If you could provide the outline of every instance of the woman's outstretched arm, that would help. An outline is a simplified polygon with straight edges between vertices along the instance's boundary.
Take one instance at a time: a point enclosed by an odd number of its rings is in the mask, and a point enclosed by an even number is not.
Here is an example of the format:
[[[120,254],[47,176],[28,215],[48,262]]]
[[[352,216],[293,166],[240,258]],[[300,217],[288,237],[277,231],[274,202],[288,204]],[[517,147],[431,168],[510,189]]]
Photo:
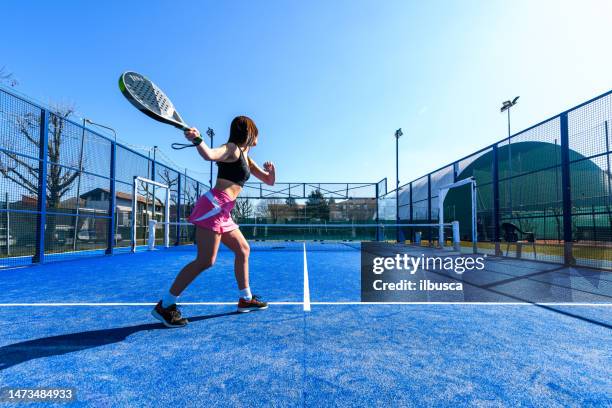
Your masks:
[[[203,140],[200,135],[200,133],[195,127],[190,129],[184,132],[186,138],[191,142],[198,138],[202,141],[196,146],[198,152],[205,160],[210,161],[223,161],[228,159],[236,153],[226,145],[221,146],[216,148],[210,148]]]

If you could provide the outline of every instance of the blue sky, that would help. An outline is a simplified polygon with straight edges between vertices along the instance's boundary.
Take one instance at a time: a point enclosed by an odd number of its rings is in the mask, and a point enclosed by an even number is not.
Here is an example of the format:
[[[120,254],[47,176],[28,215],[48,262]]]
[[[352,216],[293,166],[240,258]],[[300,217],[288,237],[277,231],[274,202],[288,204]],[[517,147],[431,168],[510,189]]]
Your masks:
[[[401,127],[405,135],[400,141],[400,180],[402,184],[507,136],[506,117],[498,112],[502,101],[518,95],[522,96],[513,112],[512,131],[518,131],[612,88],[610,41],[612,37],[612,2],[606,1],[366,1],[242,1],[222,2],[202,1],[82,2],[78,1],[32,2],[9,0],[2,3],[0,62],[19,79],[18,91],[45,103],[69,103],[77,107],[78,115],[116,128],[121,141],[148,147],[156,144],[175,162],[193,171],[206,172],[209,167],[192,150],[172,151],[169,144],[182,139],[179,131],[146,118],[125,101],[117,89],[117,77],[127,69],[143,73],[165,90],[187,122],[204,130],[209,126],[216,130],[216,141],[226,139],[231,119],[240,113],[253,117],[260,130],[260,145],[251,153],[257,161],[273,160],[277,165],[277,181],[374,182],[388,176],[390,187],[395,181],[394,130]]]

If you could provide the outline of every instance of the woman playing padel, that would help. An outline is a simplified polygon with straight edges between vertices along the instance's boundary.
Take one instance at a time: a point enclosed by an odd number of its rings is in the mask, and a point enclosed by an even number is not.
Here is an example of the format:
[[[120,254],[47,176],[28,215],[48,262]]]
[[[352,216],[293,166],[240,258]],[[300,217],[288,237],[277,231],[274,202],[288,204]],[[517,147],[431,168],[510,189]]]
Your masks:
[[[248,156],[249,150],[258,144],[258,130],[253,120],[245,116],[238,116],[231,122],[229,139],[226,144],[216,148],[210,148],[203,141],[197,129],[193,128],[185,131],[185,137],[196,145],[198,153],[207,161],[215,161],[219,167],[215,187],[199,198],[188,219],[196,228],[197,255],[195,260],[186,265],[178,274],[169,290],[162,298],[152,312],[153,316],[169,327],[181,327],[187,324],[188,320],[182,316],[176,304],[177,299],[194,279],[202,272],[214,264],[220,243],[225,245],[235,253],[234,271],[239,291],[238,312],[247,312],[266,309],[268,305],[259,297],[252,294],[249,285],[249,245],[231,216],[231,212],[240,193],[251,174],[268,185],[275,185],[275,168],[272,162],[265,162],[262,169]]]

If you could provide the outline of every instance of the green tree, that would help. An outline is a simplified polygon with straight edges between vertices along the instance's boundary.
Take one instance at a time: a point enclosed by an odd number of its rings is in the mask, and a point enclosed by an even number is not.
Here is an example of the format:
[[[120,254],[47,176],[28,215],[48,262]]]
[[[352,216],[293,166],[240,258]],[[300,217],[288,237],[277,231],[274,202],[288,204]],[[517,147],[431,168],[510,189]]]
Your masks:
[[[306,210],[305,208],[306,216],[310,219],[317,219],[321,221],[329,221],[330,213],[329,203],[325,198],[322,192],[318,189],[312,191],[309,195],[306,202]]]

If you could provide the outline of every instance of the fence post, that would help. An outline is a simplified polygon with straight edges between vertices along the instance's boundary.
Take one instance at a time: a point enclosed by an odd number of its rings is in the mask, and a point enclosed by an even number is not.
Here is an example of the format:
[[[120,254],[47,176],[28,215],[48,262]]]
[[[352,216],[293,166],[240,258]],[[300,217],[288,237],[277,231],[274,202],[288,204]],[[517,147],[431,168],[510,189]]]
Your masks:
[[[48,156],[48,139],[49,113],[46,109],[41,109],[39,148],[38,190],[37,209],[38,214],[37,219],[36,246],[32,262],[44,263],[45,251],[45,238],[46,212],[47,198],[46,194],[47,186]]]
[[[610,146],[609,131],[608,126],[609,122],[606,120],[604,123],[605,128],[605,132],[606,152],[609,152],[606,156],[607,164],[607,171],[608,193],[608,205],[612,204],[612,173],[611,162],[610,157],[612,154]]]
[[[431,183],[431,174],[430,172],[427,176],[427,181],[428,189],[427,187],[428,195],[427,203],[428,207],[428,223],[432,223],[432,210]],[[428,228],[428,236],[429,246],[433,245],[432,244],[432,233],[431,228]]]
[[[5,198],[6,220],[6,244],[7,256],[10,257],[11,253],[10,237],[11,237],[10,233],[11,229],[10,220],[10,214],[9,193],[5,191]]]
[[[413,184],[411,181],[409,184],[409,223],[413,223],[414,221],[414,217],[413,196]],[[415,232],[413,228],[410,228],[410,238],[411,243],[414,243],[415,239]]]
[[[375,221],[376,227],[376,231],[375,238],[376,236],[376,241],[380,241],[379,220],[379,183],[381,182],[379,182],[375,184],[375,188],[376,206]]]
[[[410,182],[409,187],[409,198],[410,204],[409,215],[409,219],[410,223],[413,223],[414,219],[413,197],[413,184],[414,183]]]
[[[395,223],[398,224],[400,223],[399,208],[399,201],[400,189],[399,182],[397,182],[396,185],[395,196],[396,194],[395,203],[396,214],[395,217]],[[396,227],[396,242],[400,242],[401,241],[401,237],[400,236],[401,232],[399,228]]]
[[[114,251],[115,241],[116,205],[116,180],[115,182],[116,174],[116,143],[111,140],[110,169],[110,186],[109,209],[110,220],[108,228],[107,246],[106,253],[108,255],[113,255]]]
[[[560,114],[561,152],[562,189],[563,215],[563,229],[564,251],[564,261],[566,265],[575,264],[575,259],[573,256],[572,244],[573,240],[572,233],[572,209],[571,196],[569,146],[569,130],[567,113]]]
[[[493,202],[493,225],[494,229],[493,234],[493,239],[495,247],[495,256],[501,256],[500,241],[500,233],[499,226],[500,228],[499,195],[499,175],[498,146],[496,143],[493,147],[492,156],[493,161],[492,176]]]
[[[179,172],[178,177],[177,197],[176,204],[177,208],[176,212],[177,222],[178,222],[176,230],[176,237],[175,246],[178,246],[180,244],[181,228],[181,224],[180,224],[182,216],[181,206],[182,204],[181,196],[182,188],[181,190],[182,180],[182,176]]]

